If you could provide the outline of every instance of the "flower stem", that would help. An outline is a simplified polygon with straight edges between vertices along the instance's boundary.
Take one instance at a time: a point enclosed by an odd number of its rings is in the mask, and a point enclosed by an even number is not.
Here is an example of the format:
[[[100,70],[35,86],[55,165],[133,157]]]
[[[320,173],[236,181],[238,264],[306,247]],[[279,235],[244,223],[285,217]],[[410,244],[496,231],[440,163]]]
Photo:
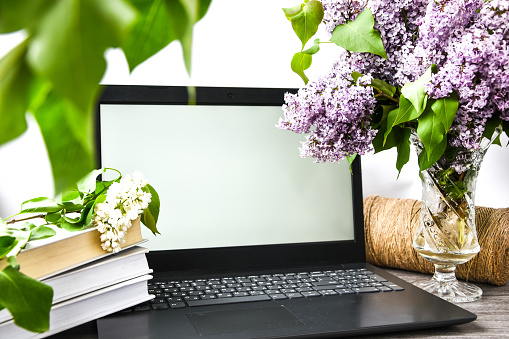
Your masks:
[[[399,103],[399,100],[388,95],[380,91],[379,92],[375,97],[377,97],[381,96],[385,98],[395,102],[398,103]]]
[[[45,218],[45,214],[41,214],[37,215],[20,219],[12,219],[8,221],[5,222],[8,224],[13,224],[17,222],[25,221],[34,219],[39,218]]]

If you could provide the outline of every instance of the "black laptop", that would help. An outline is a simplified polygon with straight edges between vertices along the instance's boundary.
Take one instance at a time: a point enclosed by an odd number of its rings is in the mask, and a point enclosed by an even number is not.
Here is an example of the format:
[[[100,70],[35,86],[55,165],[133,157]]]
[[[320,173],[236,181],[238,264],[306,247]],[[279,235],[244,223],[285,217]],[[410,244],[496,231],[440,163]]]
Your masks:
[[[189,104],[187,87],[109,86],[104,92],[98,106],[98,147],[102,166],[116,168],[125,174],[140,170],[160,194],[161,210],[158,226],[161,235],[155,237],[146,231],[149,265],[155,272],[148,288],[156,296],[153,301],[97,320],[99,338],[253,338],[276,337],[336,337],[436,327],[465,323],[476,319],[475,315],[425,292],[365,262],[361,175],[361,165],[359,157],[349,166],[347,162],[321,164],[299,157],[298,148],[304,136],[275,128],[282,111],[284,94],[296,90],[269,88],[196,88],[196,105]]]

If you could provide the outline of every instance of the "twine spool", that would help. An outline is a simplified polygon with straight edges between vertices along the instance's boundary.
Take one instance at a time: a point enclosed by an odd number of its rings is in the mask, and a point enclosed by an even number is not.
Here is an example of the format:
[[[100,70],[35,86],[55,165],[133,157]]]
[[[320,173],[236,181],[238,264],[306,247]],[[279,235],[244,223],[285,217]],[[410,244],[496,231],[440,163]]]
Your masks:
[[[434,272],[434,265],[420,256],[412,247],[412,240],[419,226],[421,201],[406,199],[385,198],[374,195],[364,199],[364,215],[366,250],[367,261],[375,265],[421,272],[430,274]],[[461,279],[497,285],[504,285],[509,279],[509,208],[496,209],[481,207],[476,207],[476,228],[481,251],[470,261],[457,267],[456,276]]]

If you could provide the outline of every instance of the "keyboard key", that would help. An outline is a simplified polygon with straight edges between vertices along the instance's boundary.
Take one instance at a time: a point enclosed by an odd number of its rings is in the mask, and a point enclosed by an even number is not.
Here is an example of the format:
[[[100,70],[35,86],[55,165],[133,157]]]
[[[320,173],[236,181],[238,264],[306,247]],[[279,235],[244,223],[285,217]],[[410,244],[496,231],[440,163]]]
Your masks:
[[[322,296],[335,295],[340,294],[334,290],[321,290],[319,291],[318,291]]]
[[[186,306],[187,305],[183,302],[171,302],[170,304],[169,302],[169,307],[172,309],[185,308]]]
[[[217,298],[216,295],[212,294],[205,294],[198,297],[202,300],[206,300],[215,299]]]
[[[314,286],[324,286],[337,285],[338,283],[338,281],[334,280],[321,280],[323,281],[312,282],[311,284]]]
[[[375,280],[379,282],[387,282],[387,279],[384,278],[378,275],[374,274],[369,276],[371,277],[370,278]]]
[[[152,304],[151,306],[153,310],[165,310],[169,308],[169,305],[165,303],[161,304]]]
[[[267,295],[258,295],[256,296],[244,296],[240,297],[222,298],[211,299],[205,300],[187,301],[188,306],[192,307],[210,305],[217,305],[224,304],[237,303],[257,301],[266,301],[272,298]]]
[[[337,284],[335,285],[318,286],[314,286],[313,289],[313,290],[317,291],[324,290],[341,289],[344,289],[345,287],[345,285]]]
[[[390,288],[395,291],[402,291],[405,289],[401,287],[400,286],[390,282],[383,282],[384,285]]]
[[[287,296],[281,293],[276,293],[278,294],[271,294],[269,295],[271,299],[276,300],[280,300],[289,298]]]
[[[319,292],[315,291],[304,291],[300,293],[305,297],[315,297],[322,296]]]
[[[244,291],[240,291],[238,292],[233,292],[234,297],[240,297],[249,296],[249,293]]]
[[[200,297],[198,296],[188,296],[184,297],[184,300],[200,300]]]
[[[190,306],[195,306],[245,302],[267,300],[278,300],[290,298],[314,297],[344,294],[386,292],[405,290],[401,286],[388,281],[384,278],[365,269],[349,269],[347,270],[334,270],[307,272],[257,275],[190,280],[158,282],[148,282],[148,291],[157,297],[149,302],[134,306],[133,310],[140,311],[154,309],[180,308]]]
[[[153,299],[149,301],[151,305],[152,304],[156,304],[165,303],[167,302],[163,299],[156,298],[154,299]]]
[[[134,307],[134,311],[138,312],[141,311],[149,311],[151,308],[149,303],[147,302],[140,304]]]
[[[353,288],[353,290],[357,293],[376,293],[381,291],[376,288],[372,287],[360,287],[356,288]]]

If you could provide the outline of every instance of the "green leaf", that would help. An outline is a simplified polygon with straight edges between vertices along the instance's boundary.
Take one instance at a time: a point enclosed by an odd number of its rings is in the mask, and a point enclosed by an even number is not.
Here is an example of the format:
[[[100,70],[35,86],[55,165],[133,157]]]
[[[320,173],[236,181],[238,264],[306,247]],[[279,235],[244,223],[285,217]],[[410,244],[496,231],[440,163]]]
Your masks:
[[[15,224],[9,225],[9,227],[7,230],[7,232],[21,231],[31,231],[35,226],[33,223],[24,221],[25,222],[16,222]],[[13,234],[15,233],[10,233]]]
[[[410,101],[405,98],[403,94],[401,94],[399,102],[399,107],[393,110],[388,114],[387,119],[387,129],[384,135],[384,140],[386,140],[388,136],[391,132],[393,127],[400,124],[413,120],[417,118],[421,115],[415,108]]]
[[[54,92],[50,92],[46,97],[43,103],[34,111],[34,115],[39,125],[43,138],[45,142],[52,169],[56,193],[76,187],[76,182],[96,167],[94,153],[86,147],[82,141],[84,137],[87,141],[92,139],[92,129],[82,132],[87,135],[78,136],[73,133],[68,132],[73,129],[69,125],[69,116],[84,114],[77,110],[75,106],[70,103]],[[92,126],[93,111],[87,113],[87,125]]]
[[[61,222],[58,226],[61,228],[67,230],[65,231],[74,232],[80,231],[84,229],[85,229],[85,225],[81,223],[77,223]]]
[[[419,155],[418,160],[420,171],[426,170],[438,161],[444,153],[446,149],[447,145],[447,139],[445,136],[440,143],[433,149],[431,154],[426,153],[428,152],[424,148],[421,153]]]
[[[87,214],[86,217],[84,225],[87,226],[91,224],[93,216],[95,212],[95,206],[100,203],[102,203],[106,200],[106,196],[107,195],[103,194],[99,196],[95,199],[95,200],[88,204],[87,207],[89,206],[89,209]]]
[[[302,53],[309,54],[316,54],[320,49],[319,43],[320,39],[315,39],[314,42],[313,46],[303,51],[302,52]]]
[[[0,258],[4,258],[17,244],[18,240],[14,236],[8,235],[0,235]]]
[[[353,52],[367,52],[375,54],[387,59],[387,57],[380,34],[379,32],[374,29],[374,18],[369,8],[366,8],[363,12],[358,15],[354,21],[350,21],[345,24],[336,26],[331,37],[331,41],[337,45]]]
[[[137,66],[155,54],[175,40],[180,40],[182,45],[185,62],[189,75],[191,71],[191,54],[193,25],[201,19],[207,11],[210,4],[211,0],[197,0],[193,1],[177,0],[157,0],[153,1],[139,0],[132,0],[131,3],[139,12],[138,18],[134,25],[131,33],[122,46],[128,62],[130,70],[134,70]]]
[[[0,3],[0,33],[5,33],[14,32],[25,28],[30,32],[37,25],[41,17],[43,17],[47,9],[52,7],[55,0],[2,0]]]
[[[389,134],[387,138],[384,137],[386,131],[387,125],[382,120],[379,130],[372,143],[376,153],[390,149],[396,146],[397,150],[397,156],[396,167],[398,170],[398,176],[406,163],[408,163],[410,155],[410,139],[411,131],[407,128],[403,128],[399,126],[395,126]]]
[[[378,79],[373,79],[371,82],[371,86],[376,89],[387,95],[391,97],[396,93],[396,87],[393,86],[382,80]]]
[[[357,153],[354,154],[350,156],[346,156],[347,161],[348,161],[351,174],[353,174],[352,168],[352,164],[357,156]]]
[[[401,90],[402,94],[411,102],[417,111],[419,115],[423,113],[426,108],[427,104],[427,94],[425,89],[425,85],[430,81],[432,73],[433,66],[431,66],[421,77],[414,82],[405,84]]]
[[[32,39],[28,52],[28,61],[32,68],[38,74],[46,79],[50,80],[55,90],[68,99],[81,111],[90,110],[98,94],[99,83],[106,69],[104,54],[107,48],[121,46],[135,20],[136,11],[123,0],[90,0],[86,1],[76,0],[65,1],[55,1],[53,6],[47,9],[46,15],[42,18]]]
[[[0,62],[0,145],[14,139],[20,135],[26,130],[27,126],[25,115],[29,102],[29,88],[32,77],[31,73],[25,61],[25,56],[27,45],[27,40],[19,45],[3,57]]]
[[[6,256],[8,257],[17,255],[21,249],[25,246],[28,241],[31,231],[29,226],[27,229],[27,225],[33,225],[30,223],[24,223],[15,226],[18,228],[8,228],[6,232],[1,232],[5,235],[13,236],[17,239],[17,243]]]
[[[80,198],[80,192],[77,190],[72,190],[68,191],[63,191],[59,197],[59,201],[64,202],[69,202],[74,200]]]
[[[393,86],[382,80],[378,79],[372,79],[370,86],[377,90],[378,91],[392,97],[396,92],[396,87]],[[357,83],[358,79],[364,75],[356,71],[353,71],[351,75],[355,83]]]
[[[305,84],[307,84],[309,80],[303,71],[309,68],[312,62],[312,55],[300,52],[293,55],[295,56],[292,58],[291,65],[291,69],[301,77]]]
[[[425,149],[429,158],[434,153],[434,149],[441,144],[444,139],[446,139],[446,133],[441,119],[437,116],[433,110],[429,109],[424,112],[420,117],[418,123],[417,129],[417,133],[420,139],[423,144]]]
[[[10,266],[14,268],[15,270],[19,271],[20,267],[16,259],[16,256],[11,256],[7,258],[7,260]],[[2,308],[0,304],[0,309]]]
[[[96,169],[92,171],[85,176],[77,183],[78,189],[81,192],[86,193],[90,193],[95,192],[96,188],[97,181],[97,177],[102,174],[106,172],[106,169],[102,168],[103,169]]]
[[[43,332],[49,330],[49,315],[52,304],[53,294],[52,288],[37,280],[31,278],[18,271],[11,266],[7,266],[0,273],[0,302],[0,306],[8,309],[12,315],[16,324],[21,327],[33,332]]]
[[[402,130],[400,140],[397,146],[397,158],[396,167],[398,171],[398,178],[401,171],[402,169],[405,164],[408,163],[410,156],[410,137],[411,133],[410,129],[406,128]]]
[[[453,122],[457,112],[459,103],[458,96],[456,92],[452,92],[451,96],[437,99],[432,103],[431,108],[435,113],[436,116],[441,120],[445,130],[445,132],[448,132]]]
[[[156,227],[160,209],[160,201],[159,196],[155,189],[150,185],[148,184],[142,189],[146,192],[151,193],[152,197],[148,207],[144,210],[141,216],[141,222],[154,234],[160,234]]]
[[[355,71],[351,73],[351,75],[355,83],[357,83],[358,79],[363,76],[365,76],[359,72]]]
[[[293,29],[302,44],[302,50],[311,37],[315,35],[323,18],[324,12],[323,7],[320,1],[312,0],[291,8],[282,8],[288,20],[290,20]]]
[[[62,218],[61,211],[57,211],[59,212],[48,213],[46,214],[45,219],[46,222],[52,224],[58,223],[61,219]]]
[[[490,140],[492,139],[496,129],[498,128],[502,128],[502,125],[503,121],[498,117],[492,117],[487,120],[483,134],[483,138],[484,137]],[[501,146],[500,133],[497,138],[493,141],[493,144],[497,144],[497,145]]]
[[[70,202],[62,202],[61,204],[67,213],[68,212],[77,212],[81,211],[84,207],[82,204],[78,204]]]
[[[54,236],[57,232],[55,230],[49,227],[42,225],[36,227],[32,229],[29,241],[44,239]]]
[[[49,198],[41,197],[28,200],[22,203],[21,208],[21,213],[44,213],[62,211],[62,206],[58,204],[55,200]]]

